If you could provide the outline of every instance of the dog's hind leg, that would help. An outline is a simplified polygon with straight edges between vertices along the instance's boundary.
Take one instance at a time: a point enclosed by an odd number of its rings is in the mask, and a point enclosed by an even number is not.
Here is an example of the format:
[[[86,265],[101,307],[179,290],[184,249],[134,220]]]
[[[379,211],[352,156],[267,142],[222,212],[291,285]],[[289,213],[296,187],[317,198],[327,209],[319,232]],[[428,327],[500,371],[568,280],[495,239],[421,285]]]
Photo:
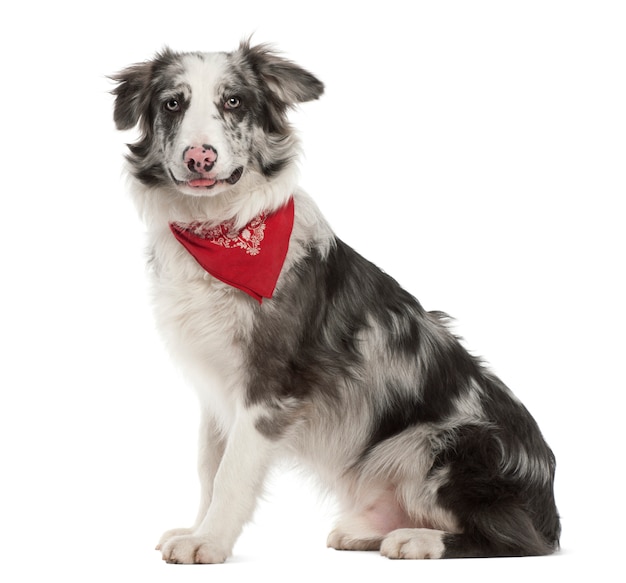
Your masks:
[[[327,546],[339,550],[379,550],[384,537],[391,531],[412,524],[409,518],[399,504],[393,488],[375,488],[368,491],[366,495],[351,503],[349,508],[342,516],[329,536],[327,542]]]
[[[437,455],[426,484],[431,484],[430,503],[422,525],[434,528],[404,528],[390,533],[381,544],[381,554],[388,557],[414,559],[439,558],[527,556],[538,556],[552,553],[557,549],[560,527],[552,489],[554,463],[547,446],[535,446],[532,465],[519,451],[523,447],[513,440],[503,461],[502,450],[503,432],[496,435],[492,429],[477,424],[458,427],[455,432],[455,441]],[[417,516],[419,507],[424,503],[423,491],[412,489],[408,480],[404,484],[403,499],[411,514]],[[455,520],[441,520],[446,514]]]

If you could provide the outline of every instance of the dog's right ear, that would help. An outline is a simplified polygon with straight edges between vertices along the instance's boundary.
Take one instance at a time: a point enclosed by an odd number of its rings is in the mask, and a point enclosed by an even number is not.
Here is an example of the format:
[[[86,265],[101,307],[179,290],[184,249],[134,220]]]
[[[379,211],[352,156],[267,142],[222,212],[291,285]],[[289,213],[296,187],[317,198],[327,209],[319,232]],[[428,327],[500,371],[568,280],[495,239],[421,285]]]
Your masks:
[[[135,64],[110,77],[118,86],[110,92],[116,96],[114,108],[114,119],[117,129],[122,130],[130,129],[142,121],[149,123],[149,114],[152,96],[158,79],[161,73],[171,65],[177,54],[168,47],[156,54],[153,60]]]
[[[110,92],[116,97],[114,108],[114,119],[117,129],[122,130],[130,129],[136,125],[149,107],[150,101],[150,82],[152,77],[153,61],[132,65],[116,74],[110,77],[118,86]]]

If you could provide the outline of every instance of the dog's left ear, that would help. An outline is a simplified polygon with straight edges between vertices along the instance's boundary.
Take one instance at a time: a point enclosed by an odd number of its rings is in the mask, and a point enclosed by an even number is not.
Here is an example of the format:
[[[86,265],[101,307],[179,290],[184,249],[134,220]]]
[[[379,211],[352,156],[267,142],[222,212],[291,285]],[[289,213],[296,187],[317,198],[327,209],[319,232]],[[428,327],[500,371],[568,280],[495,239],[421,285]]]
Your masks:
[[[305,102],[317,99],[323,94],[324,86],[322,82],[310,73],[294,63],[277,55],[269,46],[263,44],[251,47],[248,41],[244,41],[240,44],[239,51],[244,58],[263,81],[272,94],[286,106],[292,106],[298,103]]]

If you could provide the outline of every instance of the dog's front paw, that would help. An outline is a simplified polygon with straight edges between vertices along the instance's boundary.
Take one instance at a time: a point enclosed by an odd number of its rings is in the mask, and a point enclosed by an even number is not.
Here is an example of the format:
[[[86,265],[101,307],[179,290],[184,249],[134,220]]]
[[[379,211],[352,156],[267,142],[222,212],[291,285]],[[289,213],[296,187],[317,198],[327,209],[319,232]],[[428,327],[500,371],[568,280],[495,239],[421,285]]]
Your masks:
[[[182,535],[171,538],[161,546],[162,557],[167,563],[184,564],[212,564],[223,563],[229,555],[229,551],[223,548],[210,538],[196,535]]]
[[[161,550],[165,544],[171,539],[177,536],[189,535],[193,534],[194,530],[190,528],[178,528],[176,529],[171,529],[163,533],[156,547],[156,550]]]

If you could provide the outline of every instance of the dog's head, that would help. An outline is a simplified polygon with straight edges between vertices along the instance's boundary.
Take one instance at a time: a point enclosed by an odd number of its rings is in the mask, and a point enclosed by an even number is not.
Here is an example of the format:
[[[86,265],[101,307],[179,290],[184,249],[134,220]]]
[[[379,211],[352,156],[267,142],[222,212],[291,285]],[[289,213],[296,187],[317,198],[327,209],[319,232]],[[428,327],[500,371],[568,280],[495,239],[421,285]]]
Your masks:
[[[296,141],[286,117],[288,109],[298,103],[316,99],[323,93],[323,84],[311,74],[294,64],[278,56],[265,45],[252,47],[245,41],[232,53],[179,53],[166,49],[150,61],[133,65],[112,77],[117,84],[113,92],[115,96],[114,118],[117,128],[123,130],[139,126],[140,136],[137,142],[129,145],[129,159],[134,174],[145,186],[168,185],[187,195],[213,196],[260,177],[271,178],[289,164],[296,154]]]

